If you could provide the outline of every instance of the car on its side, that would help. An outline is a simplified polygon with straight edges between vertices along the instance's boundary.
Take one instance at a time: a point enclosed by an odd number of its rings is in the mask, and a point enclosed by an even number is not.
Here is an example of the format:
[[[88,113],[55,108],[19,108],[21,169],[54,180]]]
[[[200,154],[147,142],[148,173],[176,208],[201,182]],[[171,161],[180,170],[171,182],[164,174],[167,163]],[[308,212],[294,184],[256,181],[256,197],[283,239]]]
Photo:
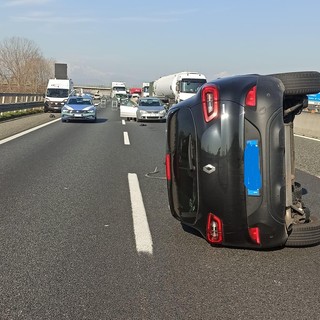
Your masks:
[[[61,121],[63,122],[75,120],[81,120],[86,121],[95,122],[97,118],[97,109],[93,102],[92,98],[86,94],[82,96],[70,96],[67,101],[65,105],[61,108]]]
[[[147,120],[160,121],[165,121],[166,119],[167,111],[166,106],[159,98],[153,97],[146,97],[140,99],[138,108],[136,112],[137,116],[137,121]]]
[[[303,71],[268,75],[253,74],[222,78],[204,84],[194,96],[170,108],[167,117],[167,137],[166,170],[168,194],[171,214],[184,225],[194,228],[212,245],[258,249],[280,248],[284,246],[299,247],[320,244],[320,218],[318,212],[311,212],[304,202],[301,184],[295,180],[294,140],[293,127],[294,120],[308,105],[307,95],[320,92],[320,73],[315,71]]]

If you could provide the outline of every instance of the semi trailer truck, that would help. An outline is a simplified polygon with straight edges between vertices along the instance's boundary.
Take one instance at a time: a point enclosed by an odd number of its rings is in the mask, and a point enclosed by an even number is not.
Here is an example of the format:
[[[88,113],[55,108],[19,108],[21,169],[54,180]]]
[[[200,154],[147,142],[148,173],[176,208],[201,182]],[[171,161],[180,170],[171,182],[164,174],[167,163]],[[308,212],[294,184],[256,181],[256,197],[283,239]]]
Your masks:
[[[111,85],[111,98],[117,97],[117,95],[125,95],[127,94],[126,89],[126,84],[123,82],[112,82]]]
[[[142,96],[144,97],[148,97],[149,95],[149,89],[150,83],[148,82],[144,83],[142,83]]]
[[[150,86],[151,90],[150,95],[152,96],[156,96],[165,102],[169,103],[169,105],[183,101],[195,95],[201,86],[207,82],[205,75],[197,72],[180,72],[177,73],[161,77],[153,82]]]

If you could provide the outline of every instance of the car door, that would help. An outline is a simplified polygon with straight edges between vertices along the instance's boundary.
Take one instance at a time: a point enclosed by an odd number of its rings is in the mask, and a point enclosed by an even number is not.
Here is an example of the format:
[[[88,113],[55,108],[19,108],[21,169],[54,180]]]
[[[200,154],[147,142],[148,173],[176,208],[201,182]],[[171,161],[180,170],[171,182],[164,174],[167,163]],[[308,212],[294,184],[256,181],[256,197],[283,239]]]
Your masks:
[[[128,104],[126,105],[120,105],[120,117],[127,118],[136,118],[136,115],[137,107],[133,106],[133,104]]]

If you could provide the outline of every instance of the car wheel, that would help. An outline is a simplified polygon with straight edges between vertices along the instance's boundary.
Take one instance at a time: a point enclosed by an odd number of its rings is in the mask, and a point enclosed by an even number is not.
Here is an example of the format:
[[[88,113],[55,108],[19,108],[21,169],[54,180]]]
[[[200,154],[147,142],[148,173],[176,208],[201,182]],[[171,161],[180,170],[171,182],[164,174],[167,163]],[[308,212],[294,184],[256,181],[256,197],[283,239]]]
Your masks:
[[[319,217],[315,215],[311,215],[309,222],[302,223],[298,224],[293,224],[289,232],[289,236],[287,241],[285,245],[288,247],[299,247],[310,246],[315,245],[320,243],[320,221]]]
[[[271,74],[269,75],[281,80],[285,88],[284,95],[304,95],[316,93],[320,92],[320,73],[315,71],[304,71],[302,72],[293,72],[287,73]]]

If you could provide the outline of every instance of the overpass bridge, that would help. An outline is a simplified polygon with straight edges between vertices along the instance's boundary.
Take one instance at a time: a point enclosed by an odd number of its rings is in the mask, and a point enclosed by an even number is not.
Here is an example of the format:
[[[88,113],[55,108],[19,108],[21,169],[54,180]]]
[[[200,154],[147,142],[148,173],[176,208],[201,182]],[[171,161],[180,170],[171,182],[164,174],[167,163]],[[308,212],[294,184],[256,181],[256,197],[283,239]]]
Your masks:
[[[101,95],[110,96],[111,90],[111,88],[106,86],[101,85],[74,85],[74,88],[77,90],[83,90],[83,92],[95,94],[98,93]]]

